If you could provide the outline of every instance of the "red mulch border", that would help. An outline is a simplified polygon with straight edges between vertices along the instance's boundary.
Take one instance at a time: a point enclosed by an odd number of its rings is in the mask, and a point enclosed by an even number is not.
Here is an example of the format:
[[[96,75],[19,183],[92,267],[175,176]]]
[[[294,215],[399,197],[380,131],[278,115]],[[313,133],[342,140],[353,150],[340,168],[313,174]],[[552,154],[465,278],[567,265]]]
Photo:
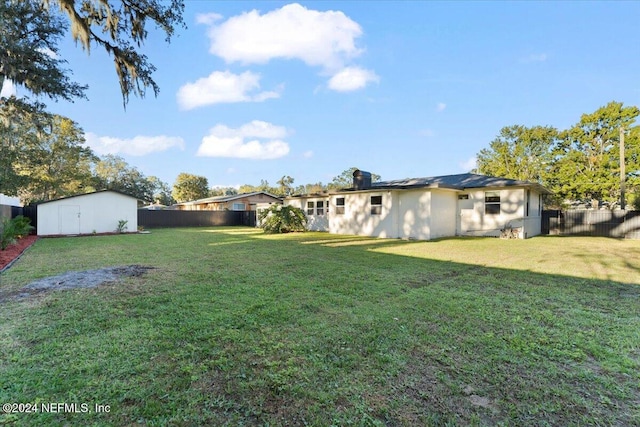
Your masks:
[[[0,251],[0,272],[2,272],[10,267],[24,252],[28,248],[39,238],[35,235],[29,235],[19,239],[16,243],[9,246],[4,250]]]

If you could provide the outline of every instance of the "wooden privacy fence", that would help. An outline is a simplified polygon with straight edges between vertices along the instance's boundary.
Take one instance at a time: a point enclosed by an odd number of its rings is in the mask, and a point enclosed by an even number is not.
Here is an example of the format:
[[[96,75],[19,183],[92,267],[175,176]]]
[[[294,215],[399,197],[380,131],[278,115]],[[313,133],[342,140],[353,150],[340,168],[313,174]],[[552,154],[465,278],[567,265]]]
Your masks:
[[[640,239],[640,211],[606,210],[569,210],[565,211],[555,210],[544,210],[542,217],[542,234],[599,236],[634,239]]]
[[[138,225],[147,228],[187,227],[208,226],[256,226],[256,211],[192,211],[170,210],[152,210],[140,209],[138,212]]]
[[[249,226],[256,226],[256,212],[252,211],[190,211],[168,210],[148,210],[140,209],[138,212],[138,225],[147,228],[189,227],[206,226],[236,226],[240,225]],[[0,205],[0,219],[3,217],[12,218],[19,215],[23,215],[31,219],[31,223],[35,228],[37,225],[37,206],[32,206],[18,207],[12,206]]]
[[[30,206],[20,207],[16,206],[0,205],[0,218],[4,217],[7,218],[14,218],[19,215],[23,215],[31,220],[31,224],[34,228],[34,232],[36,231],[35,228],[37,225],[37,210],[36,206]]]

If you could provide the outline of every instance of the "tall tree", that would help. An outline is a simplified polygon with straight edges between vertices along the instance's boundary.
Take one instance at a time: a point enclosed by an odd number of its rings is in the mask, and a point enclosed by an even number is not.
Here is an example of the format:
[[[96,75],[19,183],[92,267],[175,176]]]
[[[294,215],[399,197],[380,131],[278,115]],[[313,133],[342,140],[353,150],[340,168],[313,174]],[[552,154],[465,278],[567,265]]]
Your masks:
[[[501,128],[499,135],[490,144],[489,148],[482,149],[477,156],[477,168],[475,172],[492,176],[543,183],[546,179],[552,159],[552,150],[558,139],[558,130],[550,126],[536,126],[529,128],[519,125]]]
[[[32,201],[44,201],[85,192],[92,190],[92,166],[98,159],[89,148],[83,145],[84,141],[83,131],[76,123],[69,119],[58,115],[51,116],[50,125],[39,134],[36,145],[31,149],[31,155],[26,157],[31,160],[24,167],[23,174],[28,178],[28,182],[20,189],[19,194],[22,202],[26,204]]]
[[[152,201],[154,192],[154,185],[136,168],[131,166],[121,157],[109,154],[102,157],[95,165],[95,184],[97,190],[107,189],[119,191],[145,201]]]
[[[321,182],[319,182],[310,184],[300,185],[295,188],[294,193],[299,194],[309,194],[320,193],[327,190],[327,187]]]
[[[52,116],[44,110],[44,105],[37,103],[26,103],[13,97],[0,104],[0,193],[16,196],[19,190],[28,183],[28,177],[25,172],[33,160],[39,141],[40,135],[44,132]]]
[[[578,123],[562,133],[560,141],[555,152],[556,160],[553,165],[553,172],[548,184],[553,191],[566,198],[577,200],[591,200],[593,204],[600,202],[614,202],[619,199],[620,185],[620,165],[619,132],[620,128],[631,129],[640,112],[636,106],[625,107],[620,102],[611,102],[592,113],[582,115]],[[628,139],[628,149],[625,157],[632,160],[637,158],[638,145],[636,131]],[[630,166],[628,175],[633,184],[635,170]]]
[[[627,177],[627,186],[628,190],[627,199],[627,206],[631,206],[636,210],[640,210],[640,126],[634,126],[626,132],[627,135],[625,141],[625,154]]]
[[[282,196],[287,196],[293,193],[293,189],[292,185],[295,179],[290,176],[286,175],[281,178],[281,179],[277,181],[278,186],[277,191],[275,194]]]
[[[244,184],[239,187],[238,192],[240,194],[255,192],[266,192],[271,194],[275,194],[279,193],[278,187],[271,187],[268,181],[269,180],[261,179],[260,184],[256,186],[249,184]]]
[[[58,42],[65,33],[64,21],[39,1],[0,0],[0,68],[0,90],[7,79],[17,84],[23,85],[36,95],[44,94],[54,99],[62,98],[66,100],[72,100],[79,97],[83,97],[86,87],[72,81],[68,77],[70,72],[62,68],[65,61],[59,58]]]
[[[345,170],[339,175],[333,178],[333,180],[328,184],[328,188],[333,189],[349,188],[353,186],[353,173],[360,168],[354,167]],[[381,176],[374,173],[371,174],[372,182],[377,182],[381,180]]]
[[[156,176],[149,176],[147,179],[150,184],[152,189],[152,193],[153,201],[167,206],[172,204],[175,202],[171,194],[171,189],[168,184],[162,181]]]
[[[70,30],[73,37],[88,53],[93,45],[101,48],[113,57],[123,99],[123,105],[127,104],[130,93],[144,98],[147,88],[152,88],[155,95],[160,91],[152,76],[155,68],[139,50],[148,37],[147,25],[151,23],[165,32],[167,43],[173,35],[176,27],[183,24],[182,17],[184,5],[182,0],[119,0],[0,0],[0,87],[6,78],[26,87],[32,93],[70,100],[83,96],[86,88],[70,80],[67,71],[61,68],[64,60],[58,58],[58,43],[61,37]]]
[[[206,177],[185,173],[180,173],[177,177],[172,190],[172,196],[178,203],[196,200],[208,197],[209,194],[208,181]]]
[[[215,187],[211,189],[210,188],[209,195],[210,197],[221,196],[227,196],[236,195],[238,194],[238,190],[236,188],[232,187]]]

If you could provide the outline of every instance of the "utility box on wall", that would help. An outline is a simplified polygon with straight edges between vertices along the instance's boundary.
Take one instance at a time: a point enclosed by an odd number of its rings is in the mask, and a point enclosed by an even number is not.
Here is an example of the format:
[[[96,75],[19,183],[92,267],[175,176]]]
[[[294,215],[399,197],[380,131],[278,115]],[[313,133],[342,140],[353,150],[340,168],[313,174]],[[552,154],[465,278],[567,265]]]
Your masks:
[[[126,221],[126,231],[133,232],[137,231],[137,207],[138,203],[136,198],[113,190],[107,190],[63,198],[37,204],[37,232],[38,236],[72,235],[116,232],[121,221]]]

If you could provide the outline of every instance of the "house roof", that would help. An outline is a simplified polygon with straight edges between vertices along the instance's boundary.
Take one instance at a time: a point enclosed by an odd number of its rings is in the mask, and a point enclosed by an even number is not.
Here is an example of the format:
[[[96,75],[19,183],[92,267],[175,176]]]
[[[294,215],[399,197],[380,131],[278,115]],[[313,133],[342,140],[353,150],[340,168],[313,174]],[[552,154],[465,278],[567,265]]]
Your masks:
[[[404,179],[373,182],[370,187],[362,189],[357,189],[353,187],[339,190],[331,193],[340,193],[361,191],[390,190],[397,190],[427,188],[434,188],[449,189],[457,191],[464,191],[469,189],[484,188],[522,187],[534,189],[544,194],[551,194],[551,192],[543,186],[537,183],[526,181],[495,177],[477,174],[467,173],[463,174],[447,175],[440,176],[417,178],[408,178]]]
[[[477,174],[467,173],[463,174],[449,175],[420,178],[409,178],[405,179],[375,182],[371,184],[371,189],[398,189],[421,188],[427,187],[432,188],[446,188],[458,190],[463,190],[476,188],[507,187],[529,187],[534,188],[543,193],[551,193],[548,189],[537,183],[526,181],[495,177]]]
[[[192,201],[177,203],[177,205],[207,204],[208,203],[223,203],[243,198],[250,197],[258,195],[265,195],[274,199],[280,200],[279,197],[266,192],[258,191],[260,192],[243,193],[234,195],[230,195],[218,196],[200,199]]]
[[[124,196],[139,200],[139,199],[135,197],[120,191],[114,190],[107,189],[86,193],[63,197],[56,199],[36,203],[36,205],[40,205],[58,201],[63,200],[86,196],[91,195],[108,192],[116,193]]]

